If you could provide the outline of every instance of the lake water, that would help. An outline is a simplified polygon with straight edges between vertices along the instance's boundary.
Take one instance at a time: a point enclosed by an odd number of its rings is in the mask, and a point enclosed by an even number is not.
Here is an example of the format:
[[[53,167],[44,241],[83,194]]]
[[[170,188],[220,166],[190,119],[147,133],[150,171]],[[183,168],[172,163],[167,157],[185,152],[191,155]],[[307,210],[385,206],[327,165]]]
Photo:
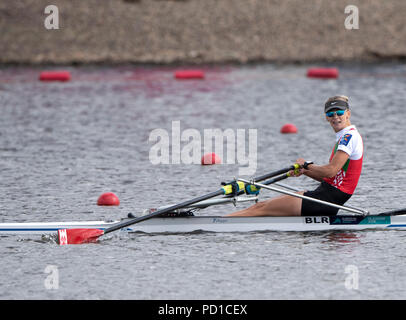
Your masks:
[[[245,140],[249,140],[248,129],[256,129],[257,139],[256,176],[288,166],[300,156],[320,164],[327,163],[334,142],[334,133],[322,116],[324,103],[329,96],[341,94],[349,95],[353,121],[364,138],[365,151],[363,172],[356,193],[347,204],[369,209],[373,213],[406,207],[404,197],[406,168],[404,111],[406,103],[406,64],[379,64],[375,65],[339,65],[340,77],[336,80],[306,79],[307,66],[284,66],[270,65],[205,67],[206,80],[180,81],[173,78],[174,67],[68,67],[73,80],[63,83],[45,83],[37,81],[40,69],[24,67],[0,68],[0,222],[120,219],[130,212],[138,213],[146,208],[175,203],[218,189],[220,182],[233,179],[245,165],[241,162],[214,166],[180,163],[153,165],[149,154],[154,144],[148,141],[153,129],[165,130],[171,136],[173,123],[179,123],[181,133],[192,128],[203,135],[204,129],[245,130]],[[94,244],[61,247],[40,237],[5,236],[0,238],[0,299],[353,299],[406,299],[406,271],[404,267],[406,233],[401,231],[363,231],[306,233],[276,232],[217,234],[154,235],[115,233]],[[119,207],[98,207],[95,202],[102,192],[115,192],[121,200]],[[314,188],[317,184],[306,177],[288,179],[285,183],[303,189]],[[234,206],[220,206],[200,211],[202,215],[226,214],[235,210]],[[279,132],[284,123],[295,123],[298,134],[284,135]],[[49,288],[49,275],[58,275],[57,288]],[[263,190],[260,196],[265,199],[277,194]]]

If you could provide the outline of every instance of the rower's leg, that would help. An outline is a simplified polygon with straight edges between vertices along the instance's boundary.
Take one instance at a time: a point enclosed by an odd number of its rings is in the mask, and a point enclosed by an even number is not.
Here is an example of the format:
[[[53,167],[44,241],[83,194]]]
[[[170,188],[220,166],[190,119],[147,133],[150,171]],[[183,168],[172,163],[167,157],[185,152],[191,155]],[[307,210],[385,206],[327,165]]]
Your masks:
[[[228,216],[301,216],[301,211],[302,199],[300,198],[285,195],[279,197],[258,203],[250,207],[227,215]],[[297,193],[303,195],[303,192],[299,192]]]

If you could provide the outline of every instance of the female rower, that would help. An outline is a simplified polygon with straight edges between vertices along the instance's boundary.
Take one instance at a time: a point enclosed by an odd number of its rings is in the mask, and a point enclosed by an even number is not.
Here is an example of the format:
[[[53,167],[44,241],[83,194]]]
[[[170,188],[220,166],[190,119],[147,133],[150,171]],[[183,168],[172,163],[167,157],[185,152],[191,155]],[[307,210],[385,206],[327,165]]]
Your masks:
[[[290,172],[291,175],[298,176],[303,174],[322,183],[315,190],[311,191],[297,192],[299,194],[337,204],[342,205],[351,197],[357,185],[362,170],[363,154],[363,144],[361,136],[354,125],[351,125],[350,119],[351,113],[348,102],[348,97],[344,96],[335,96],[328,99],[325,105],[325,110],[326,119],[336,133],[336,142],[330,157],[329,163],[325,165],[317,165],[310,161],[299,158],[296,162],[302,166],[299,173]],[[229,216],[304,216],[336,215],[339,209],[308,200],[286,195],[258,203],[248,208],[228,215]]]

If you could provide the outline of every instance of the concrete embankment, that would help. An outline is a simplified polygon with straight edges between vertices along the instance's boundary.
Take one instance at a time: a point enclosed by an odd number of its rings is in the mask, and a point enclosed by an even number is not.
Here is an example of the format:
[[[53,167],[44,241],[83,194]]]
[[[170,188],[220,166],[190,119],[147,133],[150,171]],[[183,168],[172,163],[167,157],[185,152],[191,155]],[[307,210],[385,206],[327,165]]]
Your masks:
[[[325,1],[321,0],[177,0],[53,0],[16,0],[0,2],[0,64],[37,64],[108,63],[225,63],[230,62],[243,63],[264,61],[268,62],[367,61],[406,59],[406,27],[404,15],[406,11],[406,0],[353,0],[350,4],[357,7],[359,16],[359,29],[346,29],[344,20],[355,12],[345,13],[345,9],[350,3],[346,0]],[[51,3],[57,6],[59,15],[59,29],[45,29],[44,21],[48,15],[43,10]]]

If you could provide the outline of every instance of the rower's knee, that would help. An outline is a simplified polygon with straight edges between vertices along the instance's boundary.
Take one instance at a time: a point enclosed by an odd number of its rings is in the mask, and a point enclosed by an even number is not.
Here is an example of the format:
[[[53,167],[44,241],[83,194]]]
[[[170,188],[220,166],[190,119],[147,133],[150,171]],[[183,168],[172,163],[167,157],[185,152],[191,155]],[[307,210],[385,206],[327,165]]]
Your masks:
[[[259,202],[255,204],[252,208],[257,214],[261,214],[262,215],[269,211],[269,203],[268,205],[267,201],[262,201],[264,202]]]
[[[265,203],[263,202],[257,202],[256,204],[252,206],[253,208],[257,209],[261,209],[265,207]]]

